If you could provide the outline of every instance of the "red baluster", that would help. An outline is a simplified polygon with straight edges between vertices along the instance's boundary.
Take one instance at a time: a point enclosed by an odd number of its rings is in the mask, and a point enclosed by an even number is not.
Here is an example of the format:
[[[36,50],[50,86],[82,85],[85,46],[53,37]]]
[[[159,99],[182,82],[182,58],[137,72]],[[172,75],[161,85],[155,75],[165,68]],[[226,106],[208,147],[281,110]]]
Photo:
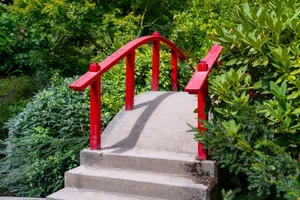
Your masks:
[[[134,50],[129,54],[127,55],[126,60],[126,88],[125,105],[125,110],[131,110],[133,109],[134,101],[134,83],[135,59],[135,50]]]
[[[207,120],[207,116],[208,115],[204,114],[204,110],[206,102],[206,98],[208,94],[208,83],[207,79],[206,79],[203,84],[198,93],[198,119],[201,120]],[[203,144],[199,143],[198,144],[198,158],[201,160],[206,160],[207,158],[207,151],[203,148]],[[208,67],[207,63],[204,61],[200,61],[200,64],[199,62],[197,71],[207,71]],[[198,129],[202,131],[206,131],[206,130],[203,126],[203,125],[199,120],[198,122]]]
[[[90,149],[93,150],[99,150],[101,147],[101,96],[101,90],[100,92],[101,86],[101,77],[98,77],[90,86]],[[100,66],[96,63],[92,63],[90,66],[90,72],[96,72],[100,70]]]
[[[178,83],[177,85],[178,79],[178,52],[176,50],[172,49],[171,52],[171,83],[172,91],[177,91],[178,89]]]
[[[153,43],[152,51],[153,55],[152,60],[152,91],[158,91],[159,89],[159,74],[160,56],[160,40],[158,39],[159,40],[154,40]],[[161,35],[157,32],[155,32],[154,31],[153,36],[159,36]]]

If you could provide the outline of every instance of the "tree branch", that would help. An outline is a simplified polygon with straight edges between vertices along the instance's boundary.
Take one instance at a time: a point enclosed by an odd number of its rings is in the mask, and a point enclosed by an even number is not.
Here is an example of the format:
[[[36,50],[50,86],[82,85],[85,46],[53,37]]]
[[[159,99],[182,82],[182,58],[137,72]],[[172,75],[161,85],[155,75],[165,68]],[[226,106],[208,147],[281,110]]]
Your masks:
[[[149,5],[150,5],[151,1],[152,0],[148,0],[142,15],[140,25],[140,29],[137,36],[136,35],[137,39],[141,34],[142,30],[146,27],[148,27],[152,25],[156,22],[158,18],[156,19],[150,24],[144,26],[144,24],[145,14],[147,13]]]
[[[107,54],[108,54],[107,50],[95,41],[92,37],[88,32],[84,32],[85,34],[94,45],[95,47],[101,50]]]

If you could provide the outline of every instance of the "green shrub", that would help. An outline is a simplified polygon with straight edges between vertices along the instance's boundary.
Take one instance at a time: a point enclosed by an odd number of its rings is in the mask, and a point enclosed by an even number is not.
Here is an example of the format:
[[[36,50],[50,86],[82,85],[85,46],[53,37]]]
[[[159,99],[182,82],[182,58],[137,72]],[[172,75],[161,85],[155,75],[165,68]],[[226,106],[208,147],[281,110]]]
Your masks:
[[[30,77],[26,76],[22,76],[18,77],[12,76],[13,77],[1,78],[0,79],[0,140],[5,138],[7,137],[7,133],[6,131],[2,129],[2,127],[5,121],[6,121],[11,117],[20,112],[25,106],[27,102],[27,99],[31,97],[34,91],[31,81]]]
[[[217,0],[213,1],[209,0],[202,1],[192,0],[186,2],[187,5],[185,11],[174,11],[174,21],[172,26],[172,30],[170,38],[184,51],[194,64],[198,62],[202,58],[212,45],[212,41],[209,38],[215,30],[216,26],[221,24],[225,26],[230,26],[230,23],[228,23],[230,9],[236,4],[236,1],[228,0]]]
[[[5,125],[9,132],[8,138],[5,142],[6,148],[3,152],[6,156],[4,159],[0,160],[0,185],[5,187],[19,196],[44,196],[62,187],[63,183],[63,172],[68,170],[78,165],[78,161],[79,151],[88,145],[89,115],[89,110],[88,91],[81,93],[74,92],[69,89],[68,84],[75,79],[68,79],[64,80],[55,76],[50,87],[36,94],[20,114],[10,119]]]
[[[217,28],[214,40],[225,47],[222,54],[223,66],[215,70],[213,75],[210,79],[210,94],[212,98],[211,111],[215,117],[209,122],[205,123],[208,129],[206,133],[203,133],[203,137],[196,135],[196,139],[204,143],[206,147],[211,149],[211,156],[219,161],[222,167],[227,169],[235,178],[235,183],[227,184],[227,189],[231,189],[236,199],[256,198],[261,199],[297,199],[300,195],[300,167],[299,163],[300,141],[300,94],[300,65],[299,24],[300,0],[272,0],[262,3],[244,4],[236,9],[233,16],[235,29]]]

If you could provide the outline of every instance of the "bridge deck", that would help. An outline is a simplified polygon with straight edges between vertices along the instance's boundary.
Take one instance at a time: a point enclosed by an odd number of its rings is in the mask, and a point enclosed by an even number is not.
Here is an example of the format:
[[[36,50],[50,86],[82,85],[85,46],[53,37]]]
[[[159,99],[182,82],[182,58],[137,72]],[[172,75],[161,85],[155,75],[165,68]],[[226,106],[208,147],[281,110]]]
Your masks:
[[[185,132],[191,128],[186,124],[188,123],[196,127],[197,121],[196,116],[193,112],[197,105],[196,97],[183,92],[147,92],[135,97],[135,105],[133,111],[125,111],[124,107],[111,122],[102,134],[102,153],[111,153],[159,158],[194,160],[197,154],[197,143],[194,141],[192,133]]]

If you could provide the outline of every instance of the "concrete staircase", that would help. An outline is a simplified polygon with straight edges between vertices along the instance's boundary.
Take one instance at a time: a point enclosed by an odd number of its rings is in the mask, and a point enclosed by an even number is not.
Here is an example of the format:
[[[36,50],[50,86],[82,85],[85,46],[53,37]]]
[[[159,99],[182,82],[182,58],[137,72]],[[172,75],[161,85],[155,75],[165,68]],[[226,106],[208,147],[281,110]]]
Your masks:
[[[217,199],[217,163],[214,161],[199,161],[195,159],[197,152],[196,144],[193,138],[193,134],[186,133],[189,128],[186,123],[197,124],[196,116],[193,116],[193,111],[196,107],[196,101],[194,97],[182,92],[148,92],[135,97],[135,110],[127,112],[123,108],[102,134],[102,150],[97,151],[85,150],[81,151],[80,158],[80,166],[65,173],[65,188],[47,197],[47,200],[133,200],[141,199],[142,200],[200,200]]]

